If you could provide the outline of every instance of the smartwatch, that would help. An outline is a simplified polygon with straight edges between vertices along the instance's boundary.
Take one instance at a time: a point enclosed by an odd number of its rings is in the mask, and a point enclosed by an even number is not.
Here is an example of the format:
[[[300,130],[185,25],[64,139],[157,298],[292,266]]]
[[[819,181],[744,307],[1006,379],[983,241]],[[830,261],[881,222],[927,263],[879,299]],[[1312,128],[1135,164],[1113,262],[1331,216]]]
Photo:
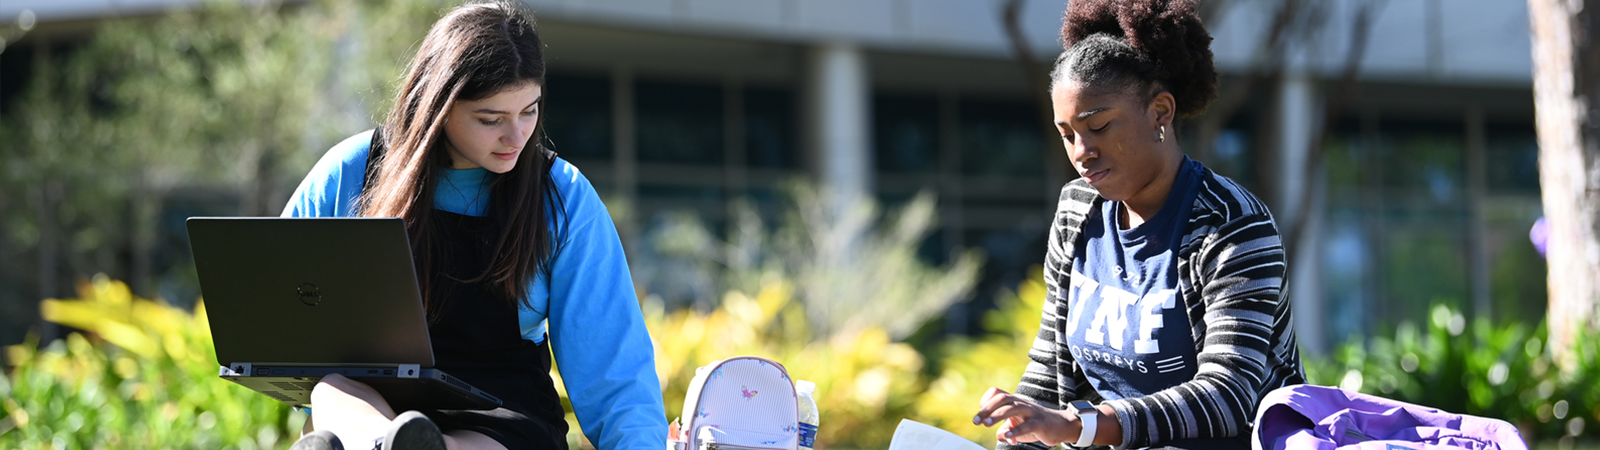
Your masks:
[[[1097,429],[1097,421],[1099,414],[1098,410],[1091,402],[1079,400],[1070,402],[1069,405],[1076,413],[1082,425],[1079,439],[1072,445],[1077,448],[1086,448],[1092,446],[1094,441]]]

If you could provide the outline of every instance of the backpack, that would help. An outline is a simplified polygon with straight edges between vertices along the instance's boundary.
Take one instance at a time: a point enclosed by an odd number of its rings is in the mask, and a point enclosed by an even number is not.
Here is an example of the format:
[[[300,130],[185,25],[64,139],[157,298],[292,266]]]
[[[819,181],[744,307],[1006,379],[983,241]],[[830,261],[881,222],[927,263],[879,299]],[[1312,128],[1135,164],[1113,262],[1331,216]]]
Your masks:
[[[1498,419],[1451,413],[1433,408],[1336,388],[1310,385],[1293,385],[1272,390],[1261,401],[1252,438],[1254,448],[1260,450],[1294,449],[1341,450],[1373,449],[1378,450],[1449,449],[1496,450],[1524,450],[1528,448],[1515,426]]]
[[[720,360],[698,368],[687,393],[682,416],[682,440],[669,443],[669,448],[686,450],[732,449],[796,450],[798,445],[798,401],[794,385],[782,364],[764,358],[744,356]]]

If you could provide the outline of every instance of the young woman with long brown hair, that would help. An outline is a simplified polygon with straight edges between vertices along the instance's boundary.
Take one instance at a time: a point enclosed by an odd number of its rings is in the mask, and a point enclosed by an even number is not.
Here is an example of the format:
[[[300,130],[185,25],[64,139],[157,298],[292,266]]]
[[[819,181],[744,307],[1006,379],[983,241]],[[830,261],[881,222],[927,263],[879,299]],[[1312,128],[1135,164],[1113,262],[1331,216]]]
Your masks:
[[[354,136],[332,148],[303,180],[282,215],[299,217],[399,217],[405,219],[424,297],[437,367],[505,401],[499,409],[395,411],[371,386],[337,375],[324,378],[312,392],[311,431],[295,448],[510,448],[565,449],[567,428],[562,405],[549,373],[553,353],[583,431],[600,449],[661,449],[665,442],[665,416],[650,338],[644,325],[616,229],[590,182],[572,165],[541,145],[545,86],[544,56],[532,13],[518,2],[473,2],[454,9],[433,25],[411,62],[396,92],[392,111],[379,129]]]

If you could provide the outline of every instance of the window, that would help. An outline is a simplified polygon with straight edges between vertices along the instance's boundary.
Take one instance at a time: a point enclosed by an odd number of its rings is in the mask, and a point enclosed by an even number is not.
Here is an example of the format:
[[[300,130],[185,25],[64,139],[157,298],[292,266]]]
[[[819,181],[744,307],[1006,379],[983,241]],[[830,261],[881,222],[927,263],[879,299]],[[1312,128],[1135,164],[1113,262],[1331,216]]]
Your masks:
[[[964,101],[960,105],[961,173],[969,176],[1043,179],[1045,174],[1042,120],[1036,108],[1031,103],[1020,101]]]
[[[744,139],[745,163],[749,168],[794,170],[800,167],[799,137],[795,129],[795,102],[792,90],[773,88],[749,88],[744,93]]]
[[[568,76],[549,76],[546,81],[547,86],[544,123],[547,140],[561,157],[574,161],[610,160],[613,156],[612,123],[612,99],[610,81],[604,77]]]
[[[887,173],[933,175],[939,171],[938,105],[935,96],[879,95],[873,99],[875,165],[878,171]]]
[[[694,164],[722,164],[724,160],[723,113],[722,87],[717,84],[706,84],[648,81],[640,81],[635,86],[637,121],[637,159],[643,163]]]

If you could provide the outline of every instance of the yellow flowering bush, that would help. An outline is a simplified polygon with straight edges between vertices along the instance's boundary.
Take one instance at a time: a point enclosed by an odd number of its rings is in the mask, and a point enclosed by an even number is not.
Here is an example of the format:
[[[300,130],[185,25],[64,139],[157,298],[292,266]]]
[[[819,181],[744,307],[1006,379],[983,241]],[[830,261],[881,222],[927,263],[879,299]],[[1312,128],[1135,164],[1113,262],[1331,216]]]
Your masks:
[[[991,386],[1014,392],[1028,362],[1027,354],[1036,336],[1041,318],[1045,291],[1042,272],[1035,270],[1035,275],[1021,285],[1017,291],[1005,293],[997,300],[998,308],[987,313],[984,320],[985,333],[977,338],[954,338],[944,343],[942,370],[916,400],[911,418],[956,433],[990,448],[995,445],[994,429],[972,424],[981,396]]]
[[[281,403],[219,378],[203,304],[191,312],[159,302],[134,297],[123,283],[99,276],[80,285],[78,300],[45,300],[40,307],[45,319],[84,331],[40,348],[37,339],[6,348],[6,363],[11,366],[9,375],[0,379],[0,448],[117,448],[287,448],[305,419]]]
[[[760,291],[752,295],[736,291],[725,294],[720,308],[704,313],[687,309],[667,313],[658,308],[646,312],[646,320],[657,346],[657,373],[661,377],[668,416],[678,417],[696,368],[716,360],[734,356],[760,356],[783,363],[792,378],[809,380],[817,383],[817,403],[822,414],[818,447],[886,448],[898,419],[906,416],[926,382],[920,375],[925,358],[908,344],[892,341],[885,330],[875,327],[839,332],[825,339],[810,339],[805,311],[793,301],[793,286],[777,277],[769,276],[763,281]]]

